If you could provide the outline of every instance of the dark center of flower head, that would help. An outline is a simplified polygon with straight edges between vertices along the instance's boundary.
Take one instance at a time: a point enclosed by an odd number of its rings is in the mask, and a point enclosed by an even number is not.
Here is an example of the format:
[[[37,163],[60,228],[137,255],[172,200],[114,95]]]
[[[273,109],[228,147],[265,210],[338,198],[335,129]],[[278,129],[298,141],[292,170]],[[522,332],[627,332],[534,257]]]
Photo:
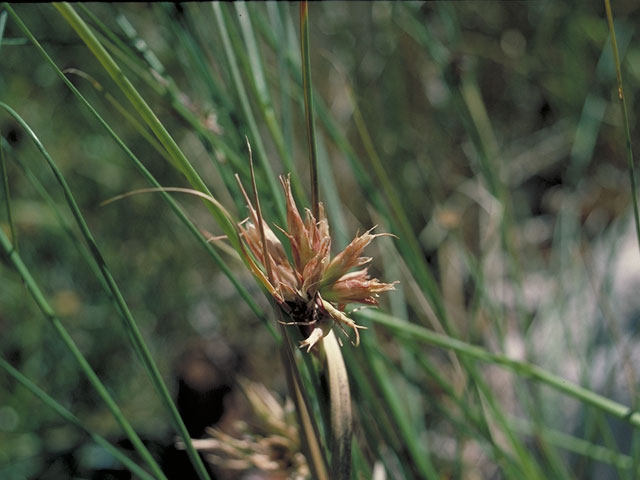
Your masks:
[[[289,315],[293,322],[302,325],[310,325],[316,323],[318,319],[318,312],[315,300],[311,302],[306,302],[301,299],[297,300],[292,300],[286,301],[281,304],[281,307],[285,313]]]

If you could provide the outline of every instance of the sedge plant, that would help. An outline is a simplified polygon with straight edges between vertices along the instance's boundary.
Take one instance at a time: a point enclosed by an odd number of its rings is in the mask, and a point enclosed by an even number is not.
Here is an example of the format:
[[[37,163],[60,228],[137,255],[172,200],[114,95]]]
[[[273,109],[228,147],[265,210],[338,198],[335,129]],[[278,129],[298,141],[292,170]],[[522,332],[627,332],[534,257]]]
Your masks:
[[[214,464],[259,465],[279,441],[277,436],[253,435],[244,459],[244,443],[215,428],[209,441],[191,438],[172,398],[166,357],[186,328],[183,322],[161,341],[166,316],[140,307],[136,285],[171,279],[186,316],[200,294],[224,319],[217,328],[252,344],[248,355],[260,358],[259,345],[267,345],[268,382],[281,377],[295,408],[278,408],[264,388],[242,384],[253,408],[275,412],[262,428],[280,428],[286,440],[297,474],[321,478],[488,478],[583,478],[595,470],[634,479],[640,456],[631,342],[625,338],[611,290],[613,270],[595,279],[596,243],[613,259],[622,238],[622,217],[637,203],[632,151],[633,135],[625,100],[634,101],[633,83],[623,90],[623,50],[638,51],[625,20],[614,24],[609,1],[605,2],[608,25],[600,11],[568,12],[559,4],[551,7],[571,25],[600,25],[583,44],[576,40],[572,47],[602,52],[596,80],[607,91],[617,82],[615,100],[621,99],[631,193],[597,208],[579,195],[589,187],[605,195],[606,174],[592,182],[588,167],[595,159],[597,131],[610,138],[609,97],[584,82],[584,57],[554,47],[574,68],[535,84],[536,61],[524,61],[540,49],[540,39],[515,20],[509,29],[499,20],[518,13],[511,6],[427,5],[376,3],[371,5],[205,4],[137,6],[55,4],[37,7],[56,23],[43,35],[36,7],[4,5],[0,18],[0,47],[3,54],[21,48],[42,63],[36,78],[65,90],[65,115],[78,114],[87,137],[58,142],[16,97],[0,96],[2,111],[37,148],[36,158],[10,137],[0,143],[3,202],[0,238],[4,262],[0,298],[12,326],[18,313],[26,318],[0,344],[2,370],[133,474],[143,478],[166,478],[162,460],[143,440],[141,418],[157,419],[186,452],[199,479],[211,475],[196,447],[207,444],[217,455]],[[145,281],[119,267],[117,247],[127,240],[103,231],[111,212],[126,210],[111,228],[124,230],[136,217],[125,209],[155,201],[151,222],[160,218],[165,228],[150,238],[146,250],[155,253],[155,238],[173,238],[174,272],[153,272]],[[39,251],[26,199],[31,193],[55,226],[46,241],[57,246],[71,277],[84,270],[90,280],[74,287],[85,303],[70,314],[69,291],[62,296]],[[56,374],[35,376],[50,350],[73,361],[77,372],[107,408],[110,419],[93,417],[96,407],[74,413],[56,386]],[[514,82],[503,94],[518,99],[525,88],[544,93],[565,117],[535,127],[514,122],[515,114],[497,111],[500,101],[486,76],[487,64],[498,81]],[[592,304],[606,319],[609,383],[603,386],[592,368],[601,340],[586,345],[572,323],[573,312]],[[348,47],[325,53],[328,32],[339,27],[343,10],[354,24],[343,46],[355,41],[364,54],[356,63]],[[539,205],[529,198],[538,193],[535,181],[566,158],[571,162],[556,196],[546,187]],[[103,367],[114,360],[99,350],[112,342],[133,359],[130,375]],[[0,427],[9,431],[23,395],[17,388],[0,412]],[[75,167],[76,146],[98,139],[105,153]],[[80,60],[70,65],[48,36],[65,32]],[[92,342],[91,302],[100,299],[105,342]],[[143,17],[149,13],[163,28],[172,54],[163,51]],[[123,431],[136,452],[125,455],[101,431]],[[532,307],[532,286],[540,275],[554,287]],[[217,274],[217,288],[179,274],[191,262],[201,279]],[[530,5],[527,11],[548,32],[558,27]],[[0,475],[29,471],[29,465],[0,465]],[[96,179],[97,199],[81,188],[85,178]],[[38,316],[46,318],[56,337],[35,326]],[[536,214],[545,204],[563,204],[558,213]],[[626,398],[617,383],[618,362],[623,367]],[[135,415],[137,396],[152,415]],[[31,360],[20,360],[8,346],[15,343]],[[126,383],[137,395],[119,391],[114,376]],[[514,100],[511,104],[526,119],[527,106]],[[175,232],[187,232],[196,242],[190,244]],[[504,26],[497,41],[490,25]],[[609,207],[612,221],[598,223]],[[234,448],[225,460],[224,441]],[[369,32],[375,49],[364,48]],[[117,201],[92,209],[113,196]]]

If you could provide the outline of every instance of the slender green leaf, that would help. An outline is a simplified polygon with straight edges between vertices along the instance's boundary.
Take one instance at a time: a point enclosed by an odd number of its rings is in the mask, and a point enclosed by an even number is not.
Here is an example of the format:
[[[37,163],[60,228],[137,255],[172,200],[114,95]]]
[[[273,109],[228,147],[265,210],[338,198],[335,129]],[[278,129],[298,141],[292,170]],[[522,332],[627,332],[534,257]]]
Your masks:
[[[85,358],[47,301],[41,290],[17,252],[0,228],[0,245],[10,262],[17,271],[41,312],[50,323],[78,364],[80,368],[130,440],[134,447],[159,479],[167,479],[160,467],[128,421],[124,416],[116,403]]]
[[[29,390],[44,403],[58,413],[62,418],[86,432],[94,442],[109,452],[118,461],[138,477],[147,480],[152,480],[155,478],[142,469],[123,453],[104,438],[87,427],[82,421],[36,385],[30,380],[13,367],[4,359],[0,357],[0,367]]]

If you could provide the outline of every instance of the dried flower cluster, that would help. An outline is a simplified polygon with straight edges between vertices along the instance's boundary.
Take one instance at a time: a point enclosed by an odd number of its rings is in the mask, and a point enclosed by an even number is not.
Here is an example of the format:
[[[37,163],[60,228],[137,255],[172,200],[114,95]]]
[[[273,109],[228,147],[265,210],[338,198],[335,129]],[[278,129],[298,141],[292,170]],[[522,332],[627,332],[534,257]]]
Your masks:
[[[353,268],[362,267],[372,259],[361,255],[364,249],[373,239],[384,234],[371,234],[372,229],[357,237],[341,252],[331,259],[331,240],[327,218],[320,202],[317,220],[308,208],[302,220],[291,192],[290,178],[281,176],[280,180],[286,196],[287,230],[280,229],[288,239],[291,247],[293,266],[289,261],[283,245],[256,209],[243,189],[250,215],[248,220],[240,224],[240,234],[261,267],[254,265],[252,271],[271,294],[284,312],[292,318],[292,323],[311,327],[311,331],[301,345],[309,351],[327,334],[335,323],[344,330],[346,326],[355,330],[356,346],[359,342],[358,329],[364,329],[343,312],[348,303],[358,303],[376,306],[378,293],[394,289],[394,283],[383,283],[369,276],[367,267],[350,272]]]
[[[287,478],[297,480],[309,479],[311,475],[305,458],[302,454],[294,407],[291,402],[286,402],[283,407],[276,398],[264,385],[240,379],[240,384],[252,410],[251,423],[236,422],[233,435],[216,428],[207,428],[208,438],[193,440],[194,446],[201,451],[210,463],[232,473],[232,478],[237,478],[239,473],[254,470],[269,473],[269,478]]]

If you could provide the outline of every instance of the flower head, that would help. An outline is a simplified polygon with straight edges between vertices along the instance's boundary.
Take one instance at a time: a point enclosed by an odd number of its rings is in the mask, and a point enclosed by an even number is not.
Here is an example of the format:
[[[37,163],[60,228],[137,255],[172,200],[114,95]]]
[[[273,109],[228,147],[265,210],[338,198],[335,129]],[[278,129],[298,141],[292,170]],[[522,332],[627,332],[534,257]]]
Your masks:
[[[375,238],[386,234],[373,234],[371,229],[356,237],[342,252],[331,259],[331,240],[327,218],[320,202],[317,220],[309,209],[305,209],[304,220],[300,214],[293,198],[289,177],[280,176],[280,181],[285,193],[287,217],[287,230],[279,228],[289,241],[293,264],[289,260],[280,241],[252,204],[246,192],[242,189],[250,214],[248,221],[242,222],[239,226],[241,237],[263,269],[252,268],[254,273],[268,290],[280,306],[292,319],[294,324],[311,327],[311,331],[301,345],[309,350],[337,324],[344,330],[345,326],[354,329],[357,345],[359,341],[358,329],[364,329],[343,312],[348,303],[359,303],[374,306],[378,304],[377,298],[379,293],[394,289],[394,283],[384,283],[369,276],[367,267],[351,272],[353,268],[361,267],[371,261],[370,257],[361,256],[364,249]]]
[[[207,428],[208,437],[200,439],[191,439],[194,445],[212,465],[222,469],[235,478],[244,473],[257,470],[271,476],[267,478],[284,478],[303,480],[310,478],[311,474],[305,457],[301,452],[300,437],[293,404],[290,400],[282,404],[273,393],[261,384],[239,379],[239,383],[247,399],[251,417],[250,422],[238,421],[225,431],[220,428]],[[184,444],[178,443],[179,448],[184,449]]]

